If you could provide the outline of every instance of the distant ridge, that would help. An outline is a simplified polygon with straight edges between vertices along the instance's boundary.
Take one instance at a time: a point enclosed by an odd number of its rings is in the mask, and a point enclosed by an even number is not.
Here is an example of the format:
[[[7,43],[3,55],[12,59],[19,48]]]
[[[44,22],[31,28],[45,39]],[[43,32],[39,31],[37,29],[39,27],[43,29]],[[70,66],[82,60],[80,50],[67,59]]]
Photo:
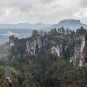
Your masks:
[[[65,19],[67,20],[62,20],[58,23],[53,25],[54,24],[47,24],[39,23],[33,24],[25,23],[11,24],[0,24],[0,29],[33,29],[31,30],[35,29],[40,30],[48,31],[54,28],[58,28],[57,29],[61,27],[68,28],[72,30],[75,30],[81,27],[82,27],[86,28],[87,26],[87,24],[84,24],[79,21],[81,20],[69,19]]]
[[[38,23],[34,24],[24,23],[20,23],[16,24],[0,24],[0,29],[39,29],[52,26],[52,24],[48,24]]]

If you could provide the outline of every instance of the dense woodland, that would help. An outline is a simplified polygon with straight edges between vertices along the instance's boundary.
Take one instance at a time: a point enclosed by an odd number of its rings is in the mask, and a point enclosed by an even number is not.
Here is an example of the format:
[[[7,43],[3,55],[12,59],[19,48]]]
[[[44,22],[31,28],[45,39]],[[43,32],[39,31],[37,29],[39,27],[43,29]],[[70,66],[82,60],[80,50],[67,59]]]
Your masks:
[[[26,51],[26,39],[22,39],[20,40],[17,38],[14,39],[14,36],[10,36],[9,38],[15,40],[15,46],[12,46],[9,50],[8,60],[6,61],[1,61],[0,66],[1,64],[0,71],[0,87],[9,87],[8,84],[8,83],[5,79],[6,76],[8,76],[10,77],[12,81],[13,87],[87,87],[87,66],[79,67],[73,67],[72,63],[69,62],[70,58],[69,60],[72,50],[68,48],[66,49],[68,50],[63,49],[62,55],[64,55],[60,58],[56,55],[51,53],[49,49],[50,48],[52,44],[50,43],[51,39],[59,35],[64,35],[65,39],[64,37],[61,42],[65,44],[65,45],[69,42],[66,42],[72,39],[74,41],[73,39],[75,34],[75,32],[68,29],[67,28],[67,32],[63,27],[59,29],[52,29],[51,31],[47,32],[40,31],[34,30],[31,37],[33,38],[38,36],[42,37],[42,42],[44,38],[48,38],[48,41],[46,45],[44,47],[44,45],[40,48],[39,49],[37,44],[35,54],[33,54],[33,55],[27,52]],[[62,34],[59,33],[62,31]],[[85,52],[87,51],[85,48]],[[72,43],[71,41],[70,43]],[[21,42],[18,42],[19,41]]]

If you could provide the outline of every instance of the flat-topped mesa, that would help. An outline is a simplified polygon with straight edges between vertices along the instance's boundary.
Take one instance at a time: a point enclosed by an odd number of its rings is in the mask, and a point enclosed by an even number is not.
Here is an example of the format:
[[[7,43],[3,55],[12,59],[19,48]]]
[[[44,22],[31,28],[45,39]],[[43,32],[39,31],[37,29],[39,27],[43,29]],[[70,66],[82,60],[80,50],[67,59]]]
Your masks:
[[[68,20],[63,20],[58,23],[60,24],[80,24],[80,20],[70,19],[66,19]]]

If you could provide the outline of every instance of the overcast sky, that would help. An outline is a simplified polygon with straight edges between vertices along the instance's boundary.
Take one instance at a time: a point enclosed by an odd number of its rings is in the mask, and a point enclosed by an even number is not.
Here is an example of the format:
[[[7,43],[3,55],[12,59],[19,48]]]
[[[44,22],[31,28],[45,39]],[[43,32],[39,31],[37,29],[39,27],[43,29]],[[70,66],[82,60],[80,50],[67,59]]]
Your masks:
[[[0,0],[0,23],[21,23],[26,22],[31,23],[35,23],[39,22],[52,24],[54,23],[58,23],[60,20],[65,19],[80,19],[81,21],[82,22],[87,24],[87,0]]]

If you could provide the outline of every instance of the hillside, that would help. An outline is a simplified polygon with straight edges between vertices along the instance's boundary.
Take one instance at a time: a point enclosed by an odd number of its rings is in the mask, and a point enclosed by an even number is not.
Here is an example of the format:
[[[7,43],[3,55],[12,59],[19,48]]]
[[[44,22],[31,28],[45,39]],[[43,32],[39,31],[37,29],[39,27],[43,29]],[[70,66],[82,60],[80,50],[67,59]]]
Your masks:
[[[74,31],[68,29],[64,29],[62,26],[62,28],[56,29],[52,29],[52,30],[48,32],[33,30],[31,37],[19,39],[18,37],[13,36],[13,35],[9,37],[9,42],[0,46],[0,54],[2,54],[0,57],[0,62],[1,66],[5,66],[3,68],[3,76],[4,74],[3,80],[5,81],[4,77],[10,77],[11,81],[12,79],[12,84],[16,87],[82,87],[82,86],[86,87],[87,85],[87,75],[86,77],[87,67],[87,31],[86,29],[82,27],[76,30],[78,31],[74,32]],[[7,57],[2,55],[4,54],[8,54]],[[8,84],[7,82],[6,84]],[[6,85],[5,87],[7,87]],[[4,59],[6,60],[3,60]]]

